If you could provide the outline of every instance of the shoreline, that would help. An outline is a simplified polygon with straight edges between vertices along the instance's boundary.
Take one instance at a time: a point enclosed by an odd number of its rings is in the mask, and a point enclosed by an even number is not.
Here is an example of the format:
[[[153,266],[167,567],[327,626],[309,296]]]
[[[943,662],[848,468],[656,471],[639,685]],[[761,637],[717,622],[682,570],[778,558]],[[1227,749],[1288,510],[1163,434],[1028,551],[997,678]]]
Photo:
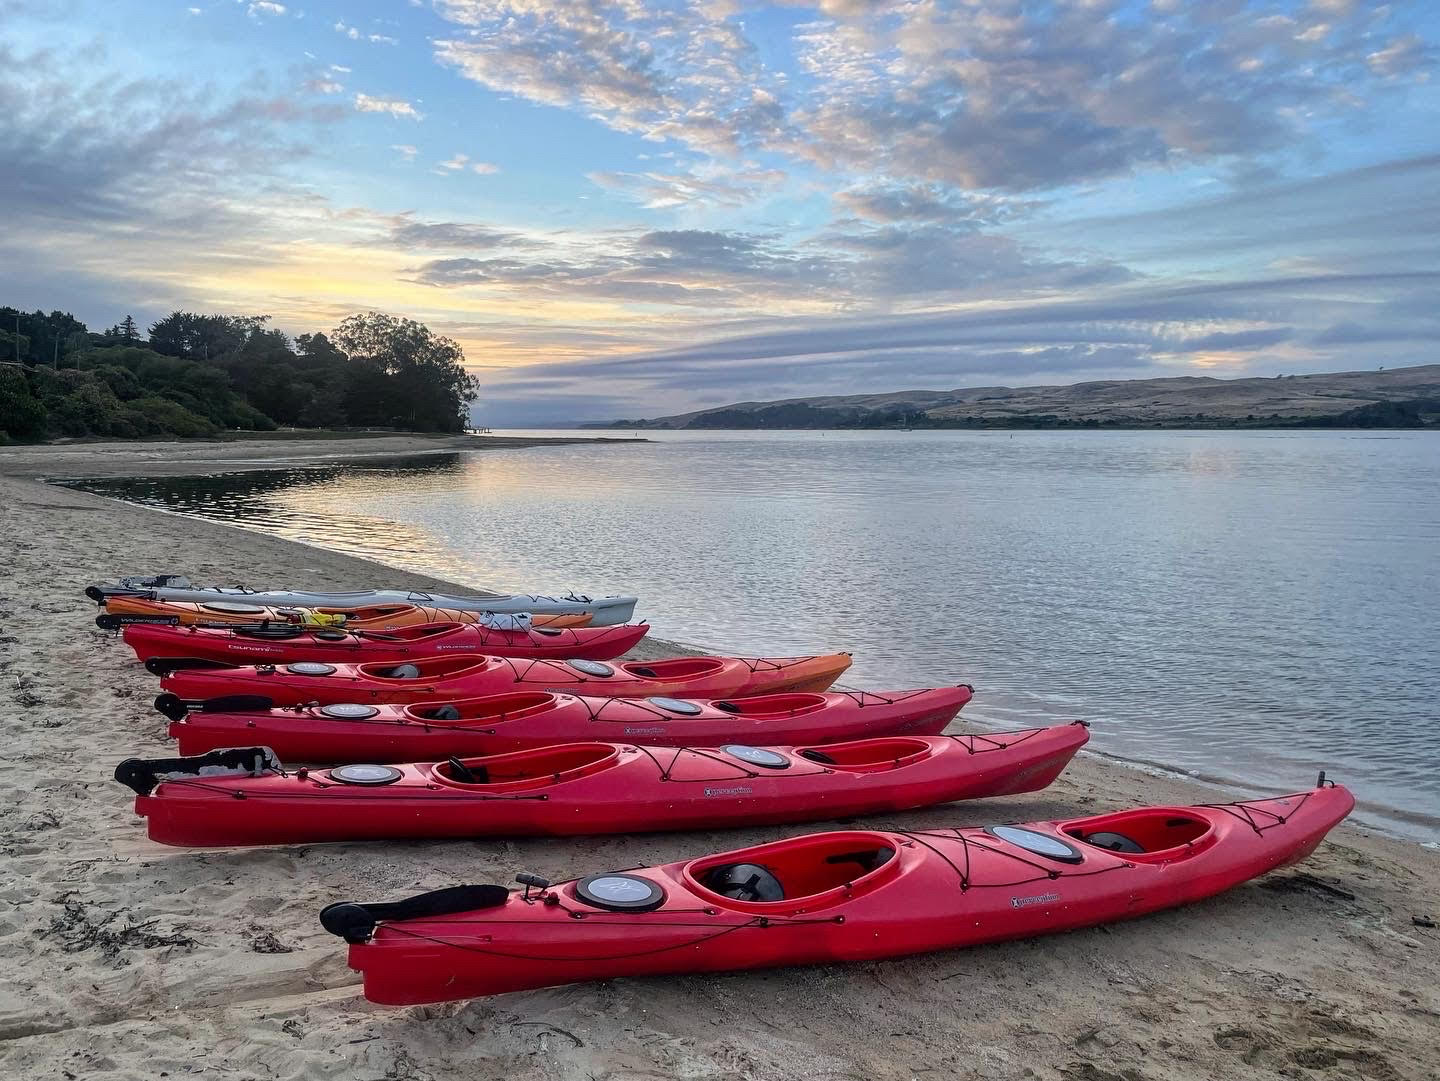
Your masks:
[[[340,942],[320,929],[315,914],[330,900],[382,899],[463,882],[505,882],[522,869],[557,878],[684,857],[834,827],[835,823],[606,838],[333,845],[193,852],[150,844],[110,771],[122,757],[172,755],[162,719],[149,708],[155,684],[118,641],[93,627],[95,608],[79,591],[91,579],[170,568],[197,578],[296,579],[334,589],[386,584],[453,591],[478,589],[185,515],[167,513],[13,475],[0,450],[0,491],[10,519],[0,550],[12,572],[0,585],[0,679],[21,722],[3,789],[13,805],[4,830],[9,915],[0,914],[0,1059],[14,1075],[136,1078],[183,1073],[199,1059],[244,1064],[244,1076],[452,1077],[482,1075],[613,1079],[723,1076],[761,1081],[1033,1076],[1051,1081],[1187,1081],[1226,1076],[1425,1078],[1440,1038],[1440,932],[1412,921],[1440,917],[1440,853],[1346,823],[1307,861],[1203,903],[1136,921],[1043,939],[873,963],[579,985],[435,1007],[388,1010],[364,1004]],[[1216,789],[1088,752],[1046,792],[876,816],[866,824],[902,828],[1065,817],[1143,803],[1213,802]],[[638,657],[681,651],[647,638]],[[194,473],[195,459],[164,465]]]
[[[1108,763],[1151,776],[1161,777],[1192,786],[1198,792],[1203,789],[1213,798],[1229,800],[1259,798],[1274,790],[1262,782],[1210,770],[1189,770],[1164,762],[1088,747],[1080,755],[1093,756]],[[1395,839],[1440,851],[1440,816],[1431,816],[1358,798],[1349,821]],[[362,555],[351,555],[306,539],[282,536],[240,521],[218,523],[201,515],[126,500],[104,493],[90,493],[153,513],[224,526],[258,536],[271,537],[318,551],[362,560],[391,575],[425,574]],[[723,649],[686,640],[647,637],[641,648],[655,646],[660,652],[648,652],[645,656],[724,653]],[[973,726],[1003,732],[1010,722],[986,718],[986,703],[981,699],[969,706],[966,716]],[[509,592],[524,592],[530,588],[526,583],[503,583],[490,587],[468,586],[440,580],[439,590],[479,593],[494,589]],[[46,482],[65,490],[89,492],[83,482],[92,478],[49,477]],[[1068,713],[1057,713],[1050,719],[1035,718],[1035,725],[1067,723],[1075,718]],[[308,464],[315,469],[344,463],[333,459],[314,459]],[[194,475],[216,476],[243,470],[197,471]],[[1343,763],[1324,767],[1331,772],[1341,771],[1338,781],[1344,784]],[[356,455],[351,461],[362,461],[374,458],[387,459],[384,455]],[[856,689],[843,680],[836,684],[838,688]]]
[[[0,476],[79,479],[200,475],[282,468],[314,468],[369,460],[431,456],[465,452],[598,443],[628,444],[650,442],[644,438],[579,436],[561,437],[383,435],[340,439],[315,438],[155,441],[81,442],[0,446]]]

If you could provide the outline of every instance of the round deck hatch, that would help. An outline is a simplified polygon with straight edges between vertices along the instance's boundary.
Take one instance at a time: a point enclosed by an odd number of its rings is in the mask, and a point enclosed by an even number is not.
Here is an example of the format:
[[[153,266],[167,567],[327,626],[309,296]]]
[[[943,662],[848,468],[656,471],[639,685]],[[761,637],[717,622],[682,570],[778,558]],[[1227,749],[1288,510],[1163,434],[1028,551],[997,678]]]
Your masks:
[[[1067,863],[1080,863],[1084,859],[1079,850],[1059,838],[1052,835],[1020,827],[1000,825],[985,828],[987,833],[1036,855]]]
[[[628,912],[643,912],[653,910],[665,901],[665,893],[657,884],[645,878],[628,874],[611,873],[590,876],[575,884],[576,896],[589,905],[606,910]]]
[[[339,719],[365,719],[376,716],[380,712],[378,708],[373,706],[355,703],[340,703],[321,706],[319,712],[327,716]]]
[[[578,659],[565,662],[573,669],[584,674],[597,677],[607,677],[613,675],[615,670],[612,666],[598,661]]]
[[[329,778],[342,784],[362,786],[382,786],[395,782],[403,776],[402,771],[390,766],[374,764],[351,764],[334,768],[328,772]]]
[[[698,703],[661,696],[654,696],[647,699],[650,704],[670,712],[683,715],[695,715],[702,712],[702,708]]]
[[[719,750],[747,764],[758,767],[770,769],[779,769],[786,768],[790,763],[786,757],[776,752],[766,749],[740,745],[724,745]]]
[[[337,670],[335,666],[319,662],[298,662],[286,665],[287,671],[294,674],[310,676],[323,676],[333,674]]]

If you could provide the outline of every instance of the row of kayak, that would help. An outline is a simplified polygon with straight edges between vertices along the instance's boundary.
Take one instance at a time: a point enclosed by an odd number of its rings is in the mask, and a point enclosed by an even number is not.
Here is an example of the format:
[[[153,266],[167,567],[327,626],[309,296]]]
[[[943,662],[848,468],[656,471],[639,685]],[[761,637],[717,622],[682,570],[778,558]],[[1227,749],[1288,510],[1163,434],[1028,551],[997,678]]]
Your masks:
[[[155,707],[168,717],[180,757],[126,760],[117,769],[153,839],[172,845],[221,846],[370,839],[582,835],[791,823],[858,816],[1045,789],[1089,739],[1085,724],[969,735],[943,734],[973,694],[968,685],[880,693],[831,690],[851,662],[847,653],[777,658],[684,657],[621,661],[649,628],[625,623],[634,610],[572,596],[573,609],[474,607],[497,599],[379,591],[357,594],[199,589],[165,576],[86,590],[162,686]],[[1313,790],[1279,798],[1213,806],[1145,808],[1065,821],[912,831],[846,830],[814,834],[661,866],[593,873],[557,884],[520,872],[517,886],[465,885],[395,901],[334,903],[320,914],[323,926],[346,940],[369,1000],[390,1004],[430,1002],[612,977],[880,958],[1069,929],[1117,920],[1207,897],[1307,855],[1354,806],[1350,793],[1322,779]]]
[[[201,616],[208,614],[259,616],[268,609],[335,610],[370,610],[366,618],[383,618],[386,608],[414,609],[445,613],[437,618],[452,621],[460,614],[526,614],[538,617],[584,616],[588,625],[607,626],[631,621],[638,600],[632,596],[593,597],[572,593],[555,596],[513,594],[457,595],[406,590],[322,591],[278,589],[252,590],[241,587],[197,587],[182,575],[125,576],[114,583],[95,583],[85,589],[86,596],[112,611],[123,612],[132,604],[140,615],[150,603],[188,605]]]

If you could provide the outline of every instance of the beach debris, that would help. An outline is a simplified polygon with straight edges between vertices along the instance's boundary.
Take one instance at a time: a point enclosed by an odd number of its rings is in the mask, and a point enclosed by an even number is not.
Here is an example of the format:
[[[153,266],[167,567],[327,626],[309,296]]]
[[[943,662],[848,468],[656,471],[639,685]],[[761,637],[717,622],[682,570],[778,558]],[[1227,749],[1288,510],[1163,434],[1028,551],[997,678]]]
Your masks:
[[[132,962],[126,951],[136,949],[151,949],[163,947],[193,948],[196,944],[194,939],[182,934],[164,934],[152,930],[159,918],[116,925],[124,915],[123,910],[111,912],[98,919],[93,918],[85,903],[72,892],[56,897],[54,903],[62,905],[62,911],[53,917],[50,924],[40,935],[55,938],[62,950],[68,953],[77,953],[97,948],[105,960],[116,967],[124,967]]]
[[[253,952],[264,954],[279,954],[295,952],[295,947],[284,944],[271,932],[262,932],[251,941],[250,948]]]
[[[1438,927],[1436,921],[1430,918],[1418,915],[1412,915],[1412,924],[1417,927],[1429,929],[1434,929]]]
[[[17,704],[26,708],[30,708],[43,704],[44,699],[32,693],[29,688],[35,685],[33,680],[23,674],[14,676],[16,692],[13,697]]]

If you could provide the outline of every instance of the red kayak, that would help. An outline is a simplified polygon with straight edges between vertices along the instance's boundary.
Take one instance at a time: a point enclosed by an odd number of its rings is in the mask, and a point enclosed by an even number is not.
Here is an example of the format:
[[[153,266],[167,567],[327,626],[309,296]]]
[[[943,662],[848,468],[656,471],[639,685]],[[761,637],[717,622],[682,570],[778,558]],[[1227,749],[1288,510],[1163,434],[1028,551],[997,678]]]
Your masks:
[[[650,629],[645,625],[616,625],[607,627],[498,629],[479,624],[429,623],[383,631],[354,631],[287,624],[239,624],[226,626],[135,624],[124,627],[123,638],[140,660],[202,659],[226,664],[308,662],[349,663],[399,661],[461,653],[523,658],[613,660],[639,644]]]
[[[115,776],[137,792],[135,812],[146,819],[151,840],[182,846],[289,844],[348,840],[604,834],[790,823],[909,809],[958,800],[1034,791],[1049,786],[1089,737],[1083,723],[1057,727],[981,735],[882,738],[813,747],[761,747],[733,744],[712,748],[666,748],[607,742],[572,743],[494,755],[398,766],[371,764],[286,772],[264,747],[225,750],[198,757],[124,761]]]
[[[593,875],[553,886],[535,875],[519,875],[523,893],[498,886],[460,886],[388,904],[337,903],[321,912],[322,925],[350,941],[349,965],[364,975],[364,994],[372,1002],[401,1005],[459,999],[589,980],[877,959],[1062,931],[1119,920],[1206,898],[1309,855],[1355,805],[1347,789],[1323,784],[1295,795],[1222,805],[1154,807],[1058,822],[897,832],[857,830],[813,834],[668,865]]]
[[[356,704],[272,708],[269,698],[242,696],[186,703],[173,694],[162,694],[155,707],[173,719],[169,730],[184,756],[257,743],[272,748],[282,759],[311,762],[404,762],[433,759],[453,754],[493,754],[577,741],[637,741],[656,746],[708,746],[728,742],[764,745],[838,742],[887,735],[939,735],[972,697],[972,687],[964,686],[892,692],[781,693],[730,700],[628,699],[589,698],[539,691],[520,691],[444,703],[401,706]]]
[[[689,696],[723,697],[791,691],[825,690],[851,665],[849,653],[811,657],[773,658],[685,657],[619,664],[582,660],[525,660],[465,654],[417,659],[397,665],[389,662],[338,664],[319,662],[173,670],[161,679],[163,689],[183,699],[201,699],[231,695],[266,696],[277,706],[309,704],[439,702],[523,689],[575,692],[606,697]],[[151,660],[146,667],[163,673],[167,668]]]

